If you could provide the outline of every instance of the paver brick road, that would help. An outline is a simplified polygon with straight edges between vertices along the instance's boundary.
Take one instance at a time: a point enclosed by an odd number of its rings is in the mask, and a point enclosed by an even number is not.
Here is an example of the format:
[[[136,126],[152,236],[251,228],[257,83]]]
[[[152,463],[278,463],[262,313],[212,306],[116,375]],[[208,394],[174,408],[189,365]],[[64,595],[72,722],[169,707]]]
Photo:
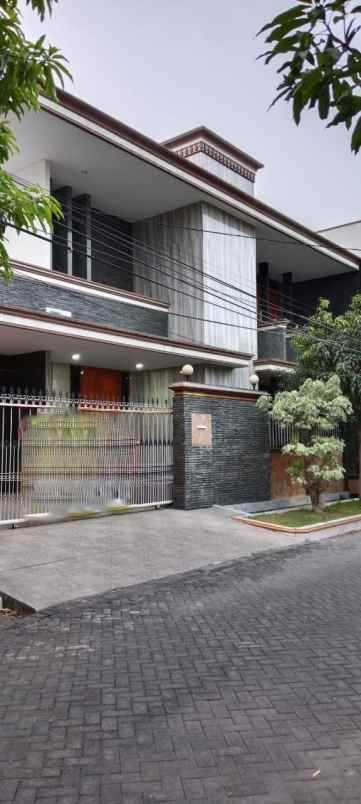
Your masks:
[[[24,619],[1,619],[0,752],[0,804],[141,804],[157,802],[202,804],[324,804],[361,802],[361,538],[354,535],[231,563],[227,566],[125,589],[67,604]]]

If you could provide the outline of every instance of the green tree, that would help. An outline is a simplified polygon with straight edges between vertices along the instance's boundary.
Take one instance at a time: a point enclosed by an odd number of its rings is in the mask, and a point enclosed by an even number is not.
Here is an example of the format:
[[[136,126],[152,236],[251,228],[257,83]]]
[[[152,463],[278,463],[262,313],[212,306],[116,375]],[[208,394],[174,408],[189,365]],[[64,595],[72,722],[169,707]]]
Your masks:
[[[298,364],[297,373],[300,381],[306,376],[317,378],[326,379],[335,372],[340,379],[342,391],[350,400],[353,410],[353,420],[357,431],[359,446],[359,463],[361,468],[361,293],[354,295],[351,304],[344,314],[337,316],[332,315],[329,301],[321,298],[317,310],[304,327],[298,330],[292,340],[292,344],[295,350]],[[359,495],[361,499],[361,470]]]
[[[4,167],[9,159],[18,149],[10,121],[14,115],[19,119],[28,111],[38,111],[40,107],[40,99],[41,93],[56,100],[56,82],[63,84],[64,75],[70,75],[65,65],[65,60],[58,49],[53,46],[45,44],[45,35],[33,43],[27,40],[22,29],[19,0],[0,0],[0,214],[1,218],[0,235],[0,270],[4,280],[9,280],[12,274],[10,259],[6,243],[6,224],[15,227],[18,231],[24,229],[36,232],[40,227],[45,231],[51,230],[53,216],[61,217],[61,210],[56,200],[51,198],[40,186],[21,187]],[[51,13],[53,4],[58,0],[25,0],[27,6],[31,7],[43,22],[47,13]]]
[[[289,472],[294,483],[303,485],[306,492],[310,497],[313,510],[318,511],[323,509],[321,493],[324,483],[343,479],[344,471],[342,464],[344,441],[327,434],[338,424],[346,421],[352,412],[351,402],[342,394],[339,378],[333,374],[327,381],[307,379],[298,390],[286,391],[277,393],[273,402],[266,396],[260,398],[257,405],[262,411],[269,411],[274,419],[284,427],[291,427],[294,438],[282,449],[283,453],[295,457]]]
[[[267,32],[266,41],[270,48],[261,56],[267,64],[274,59],[283,59],[277,71],[281,78],[273,104],[282,98],[292,103],[294,120],[298,124],[305,108],[317,108],[320,119],[329,120],[328,127],[343,124],[350,130],[352,126],[351,149],[357,154],[361,146],[361,54],[357,44],[361,23],[361,5],[353,0],[300,0],[297,4],[277,16],[260,30],[260,34]]]

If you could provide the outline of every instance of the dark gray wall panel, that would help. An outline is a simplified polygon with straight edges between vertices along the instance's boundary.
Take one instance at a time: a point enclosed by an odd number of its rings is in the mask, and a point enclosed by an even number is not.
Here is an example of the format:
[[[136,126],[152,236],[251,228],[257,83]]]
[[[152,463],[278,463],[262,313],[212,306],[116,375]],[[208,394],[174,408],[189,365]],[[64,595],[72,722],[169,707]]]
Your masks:
[[[357,272],[340,274],[337,276],[330,276],[304,282],[299,282],[293,285],[293,296],[296,303],[304,305],[308,311],[301,310],[306,315],[312,312],[318,304],[320,297],[330,299],[332,309],[335,314],[339,314],[343,313],[350,303],[354,294],[360,291],[361,274]]]
[[[114,300],[97,297],[92,297],[72,289],[59,288],[40,281],[15,276],[8,287],[0,281],[0,305],[4,306],[25,308],[39,312],[44,313],[47,306],[68,310],[72,312],[73,319],[88,322],[92,322],[129,330],[138,331],[153,335],[168,336],[168,315],[166,311],[151,310]]]

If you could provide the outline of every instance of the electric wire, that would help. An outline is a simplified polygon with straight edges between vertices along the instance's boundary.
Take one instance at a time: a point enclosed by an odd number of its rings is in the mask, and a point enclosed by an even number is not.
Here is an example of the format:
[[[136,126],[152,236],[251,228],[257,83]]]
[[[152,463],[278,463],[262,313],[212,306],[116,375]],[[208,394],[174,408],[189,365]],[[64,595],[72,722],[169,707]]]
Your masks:
[[[218,324],[224,326],[256,332],[258,331],[258,327],[248,327],[244,325],[221,321],[216,321],[199,316],[194,316],[171,311],[170,315],[183,319],[200,321],[205,323]],[[23,229],[18,229],[12,224],[7,223],[7,225],[17,230],[34,236],[46,242],[52,243],[52,238],[48,238],[41,234],[35,233],[31,230]],[[326,338],[320,338],[316,336],[312,336],[314,340],[324,344],[330,345],[334,345],[334,340],[329,340]],[[357,358],[360,359],[361,352],[353,352],[352,350],[348,350],[348,354]],[[62,247],[69,251],[74,251],[73,247],[65,246],[61,243]],[[107,266],[108,262],[103,261]]]
[[[163,273],[172,279],[177,278],[181,282],[197,290],[201,290],[203,294],[204,292],[213,297],[223,301],[229,301],[223,296],[217,295],[212,291],[208,288],[201,287],[189,282],[178,276],[173,274],[172,275],[168,274],[155,266],[152,266],[152,269],[160,273]],[[127,238],[127,236],[117,231],[116,235],[112,231],[112,238],[124,243],[124,240],[130,247],[134,245],[134,238]],[[190,294],[187,294],[179,289],[171,288],[163,283],[158,283],[153,279],[149,280],[149,276],[145,277],[138,275],[142,280],[156,284],[174,292],[181,293],[182,295],[186,295],[190,296]],[[304,320],[309,322],[310,316],[303,316],[299,313],[295,313],[297,312],[293,309],[288,311],[282,304],[283,309],[286,314],[289,313],[291,314],[293,318],[296,317]],[[181,261],[177,261],[167,255],[165,257],[166,261],[175,262],[179,262],[186,266],[188,270],[198,270]],[[232,300],[230,301],[232,305],[244,310],[250,311],[254,314],[255,309],[245,307]],[[215,307],[226,310],[227,312],[236,313],[236,311],[228,308],[223,307],[220,305],[216,305],[213,301],[212,303],[207,300],[207,303]],[[129,258],[130,254],[125,252],[121,252],[120,251],[119,246],[116,250],[114,247],[109,247],[109,244],[106,244],[107,249],[112,248],[112,250],[117,252],[117,256],[120,253],[124,256]],[[263,324],[274,323],[274,319],[269,315],[267,320],[267,318],[262,321]],[[228,286],[229,284],[218,278],[208,275],[215,281],[216,281],[223,285],[224,284]],[[140,259],[135,258],[135,261],[139,264],[143,265],[149,269],[149,264],[139,260]],[[75,202],[72,202],[72,210],[75,205],[80,208],[79,209],[83,215],[85,214],[83,208]],[[269,307],[273,307],[275,309],[279,312],[279,307],[268,300],[267,302]],[[235,291],[242,293],[248,293],[240,288],[230,285]],[[251,315],[249,314],[245,316],[243,313],[243,318],[253,319],[257,320],[257,316]],[[212,323],[226,325],[230,325],[230,322],[220,322],[212,320]],[[140,247],[144,251],[148,252],[149,250],[142,242]],[[75,231],[83,237],[85,233],[80,230],[75,230],[73,227],[73,231]],[[200,299],[192,294],[191,298],[197,301],[205,301],[202,299]],[[113,267],[119,270],[119,266],[111,265],[108,260],[106,264],[110,267]],[[256,294],[247,294],[253,298],[257,298]],[[60,225],[66,228],[66,224],[59,223]],[[211,232],[217,234],[226,234],[228,233]],[[192,229],[195,227],[178,227],[181,228],[187,228]],[[106,251],[103,250],[102,254],[103,253],[109,256]],[[208,230],[195,230],[201,232],[206,231]],[[170,315],[176,315],[175,313],[171,312]],[[122,270],[128,270],[122,266]],[[134,274],[134,273],[131,269],[127,269]],[[155,253],[158,253],[153,249],[151,250]],[[91,239],[95,242],[95,237]],[[94,225],[99,228],[98,224]],[[294,308],[294,302],[292,299],[293,306]],[[97,240],[98,243],[102,241]],[[200,274],[204,272],[199,271]],[[206,322],[210,321],[208,318]],[[241,325],[238,326],[241,328]],[[201,317],[197,317],[198,319]],[[133,259],[134,262],[134,256]],[[283,296],[284,299],[284,293]]]
[[[250,293],[242,288],[238,288],[234,285],[226,282],[218,277],[207,273],[202,270],[203,264],[201,268],[197,269],[193,266],[191,266],[178,258],[171,257],[163,253],[164,257],[172,262],[177,262],[188,269],[193,271],[197,270],[205,276],[220,284],[225,285],[238,292],[255,298],[255,293]],[[263,239],[256,236],[241,235],[238,233],[224,233],[213,230],[206,230],[193,227],[187,227],[174,224],[164,224],[165,226],[184,229],[197,232],[201,234],[208,232],[212,234],[217,234],[221,236],[237,236],[242,238],[251,239],[258,241]],[[85,216],[84,207],[72,199],[71,205],[61,202],[62,207],[72,212],[75,206],[81,215]],[[112,233],[113,238],[126,237],[125,233],[121,233],[108,224],[106,224],[102,221],[101,226],[102,230],[107,231]],[[307,306],[302,304],[286,294],[281,294],[286,298],[292,301],[293,307],[297,306],[299,309],[303,309],[308,312]],[[283,241],[274,241],[267,238],[267,242],[273,242],[285,245],[300,245],[304,247],[309,244],[303,244],[296,241],[290,241],[286,243]],[[26,186],[31,186],[31,182],[11,174],[17,182]],[[249,281],[243,277],[242,282],[255,289],[256,287],[255,283]],[[92,208],[92,211],[99,215],[99,210]],[[139,245],[144,248],[144,243],[138,240]],[[131,242],[136,242],[136,238],[132,236]],[[49,190],[43,186],[44,191]],[[99,228],[99,224],[96,223],[95,226]],[[319,249],[313,249],[318,253]],[[162,252],[154,252],[160,255]],[[100,214],[107,216],[107,213]],[[95,225],[92,220],[92,226]],[[158,221],[159,225],[163,225]],[[146,248],[152,248],[148,246]]]
[[[196,271],[204,276],[207,276],[219,284],[231,287],[233,291],[235,291],[257,299],[262,302],[262,306],[271,308],[275,311],[276,315],[279,315],[280,309],[279,305],[272,303],[270,299],[265,296],[262,292],[257,295],[253,293],[252,294],[240,288],[225,282],[218,277],[208,274],[200,269],[195,268],[194,266],[190,266],[186,263],[184,261],[178,260],[163,253],[165,259],[170,262],[178,263],[187,268],[187,270]],[[301,319],[307,320],[309,319],[309,308],[295,301],[294,298],[282,293],[282,309],[285,314],[289,315],[293,318],[297,317]],[[127,237],[124,233],[120,233],[118,229],[114,235],[114,227],[107,226],[103,221],[100,229],[108,232],[111,231],[111,237],[121,242],[128,242],[131,248],[137,240],[133,237]],[[74,215],[74,207],[76,207],[78,212],[84,217],[86,213],[83,206],[72,200],[71,207],[71,211]],[[263,313],[262,323],[266,325],[274,322],[274,317]],[[207,288],[207,290],[203,287],[200,289],[210,295],[223,301],[227,301],[227,299],[215,294],[214,292]],[[157,254],[161,255],[161,253],[156,251],[148,246],[146,247],[143,242],[138,240],[139,246],[142,250],[147,252],[150,250]],[[285,298],[289,299],[292,305],[292,309],[287,309],[284,304]],[[308,313],[307,317],[296,312],[296,308],[301,309]],[[233,306],[237,306],[240,308],[247,309],[244,305],[240,305],[233,301],[233,298],[231,302]],[[31,183],[21,179],[19,177],[15,177],[19,183],[23,182],[23,184],[27,185]],[[99,231],[99,225],[92,220],[92,228],[96,227]],[[250,319],[255,318],[252,314],[244,317]],[[256,308],[250,306],[249,310],[253,313]],[[62,203],[63,208],[69,207],[69,205]],[[230,296],[223,291],[223,297]],[[99,211],[92,209],[92,211],[99,214]],[[153,266],[154,270],[159,271],[161,270]],[[151,282],[148,276],[145,281]],[[83,231],[78,233],[84,236]],[[198,230],[201,233],[206,230]],[[149,268],[148,262],[145,267]],[[102,215],[106,215],[108,213],[101,213]],[[180,277],[179,280],[185,282]],[[217,234],[217,231],[211,233]],[[226,234],[228,233],[218,233],[219,234]],[[119,267],[117,266],[108,266],[111,267]],[[109,244],[107,244],[107,248],[109,248]],[[221,306],[218,307],[222,310]],[[64,223],[59,225],[65,225]],[[187,228],[186,226],[181,228]],[[119,252],[119,246],[117,250]],[[145,264],[139,262],[139,264]],[[245,279],[241,280],[245,282]]]

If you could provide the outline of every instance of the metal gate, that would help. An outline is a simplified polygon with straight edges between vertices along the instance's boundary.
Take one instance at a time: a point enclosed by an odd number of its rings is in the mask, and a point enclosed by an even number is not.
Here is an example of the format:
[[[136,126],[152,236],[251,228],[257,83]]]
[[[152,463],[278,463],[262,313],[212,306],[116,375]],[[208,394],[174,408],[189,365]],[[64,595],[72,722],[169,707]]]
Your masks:
[[[75,515],[100,511],[116,511],[126,507],[157,506],[171,503],[173,499],[173,422],[172,411],[153,403],[122,403],[106,401],[34,396],[24,394],[2,393],[0,397],[0,524],[12,524],[40,514],[71,514]]]

